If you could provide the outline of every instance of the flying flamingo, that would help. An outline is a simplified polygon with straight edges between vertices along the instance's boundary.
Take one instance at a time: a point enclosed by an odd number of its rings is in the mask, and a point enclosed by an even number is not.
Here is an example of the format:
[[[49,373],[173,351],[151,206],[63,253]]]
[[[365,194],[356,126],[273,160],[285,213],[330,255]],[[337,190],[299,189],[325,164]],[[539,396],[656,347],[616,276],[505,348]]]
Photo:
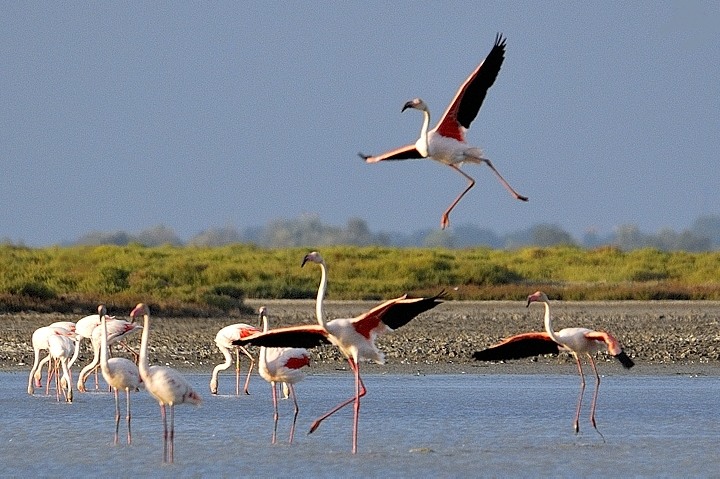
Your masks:
[[[55,363],[56,395],[58,402],[61,388],[66,402],[72,402],[73,398],[72,381],[68,364],[74,352],[74,340],[67,336],[62,334],[52,334],[47,337],[48,345],[48,349],[51,356]],[[59,377],[58,368],[59,364],[62,369],[62,378]]]
[[[444,212],[441,218],[441,229],[449,227],[449,214],[459,201],[475,185],[475,180],[459,168],[464,163],[487,164],[502,184],[516,200],[528,201],[527,197],[518,194],[500,174],[479,148],[469,146],[465,140],[465,133],[477,115],[488,90],[493,84],[499,72],[504,59],[505,47],[505,39],[498,33],[493,47],[487,57],[472,73],[460,87],[451,103],[435,128],[429,131],[430,113],[427,105],[420,97],[409,101],[403,106],[402,111],[410,108],[423,111],[424,119],[419,138],[414,144],[400,147],[377,156],[359,154],[367,163],[374,163],[386,160],[398,160],[430,158],[449,166],[467,179],[468,185]]]
[[[232,346],[232,340],[240,339],[253,334],[259,332],[259,328],[243,323],[238,323],[226,326],[219,330],[215,338],[215,343],[225,358],[225,362],[216,366],[213,371],[210,383],[210,390],[212,394],[218,394],[218,375],[219,371],[228,369],[232,363],[231,349],[235,349],[236,363],[236,395],[239,395],[240,358],[239,353],[241,352],[247,356],[250,360],[250,365],[244,385],[244,394],[249,394],[248,387],[251,374],[255,361],[251,354],[243,346]]]
[[[277,383],[281,381],[287,388],[288,396],[293,398],[294,405],[294,415],[289,438],[289,444],[293,441],[295,426],[299,411],[294,384],[304,379],[305,375],[301,368],[310,365],[310,354],[305,348],[270,348],[262,346],[259,353],[259,374],[270,383],[274,410],[274,425],[271,443],[275,444],[276,440],[277,426],[279,418],[277,399],[278,394]],[[259,311],[260,319],[263,324],[263,333],[269,330],[267,311],[265,307],[261,307]]]
[[[406,324],[416,316],[439,305],[444,292],[430,298],[410,298],[406,295],[387,301],[356,317],[348,319],[342,318],[326,322],[323,312],[323,301],[327,285],[327,277],[326,264],[318,252],[312,252],[305,256],[302,263],[313,262],[321,266],[321,280],[317,295],[316,310],[318,325],[304,325],[277,329],[235,341],[234,344],[243,345],[250,344],[269,347],[315,347],[325,343],[333,343],[345,355],[355,376],[355,394],[316,420],[312,425],[309,433],[314,432],[324,420],[345,406],[354,402],[354,416],[352,440],[352,453],[357,453],[357,440],[360,399],[367,393],[359,372],[359,359],[369,360],[380,364],[384,364],[384,355],[376,346],[374,342],[377,336],[394,330]]]
[[[148,366],[148,343],[150,324],[150,315],[149,308],[143,303],[139,303],[130,313],[131,319],[142,314],[144,322],[144,328],[142,333],[139,366],[140,375],[147,391],[159,402],[163,424],[163,462],[173,463],[174,457],[174,405],[186,403],[197,405],[201,404],[202,400],[182,375],[172,368],[163,366]],[[169,406],[170,425],[169,429],[165,406]]]
[[[129,335],[137,332],[143,327],[133,322],[124,320],[116,319],[108,315],[106,318],[107,342],[109,346],[120,341]],[[103,330],[100,323],[93,331],[90,338],[94,353],[92,361],[81,370],[78,379],[77,387],[79,391],[86,392],[85,382],[92,371],[99,368],[101,349],[101,338]],[[96,388],[98,387],[96,381]]]
[[[41,372],[43,365],[51,359],[51,355],[49,352],[48,338],[53,335],[61,335],[73,338],[75,333],[59,325],[60,323],[54,323],[49,326],[40,327],[33,332],[31,339],[34,352],[34,362],[30,372],[28,386],[28,394],[32,395],[36,386],[41,387]],[[42,350],[48,350],[48,355],[41,360],[40,355]],[[48,371],[48,388],[51,373]],[[32,383],[35,381],[36,385]]]
[[[586,355],[594,373],[596,382],[591,408],[590,418],[593,428],[602,436],[596,427],[595,411],[600,382],[593,354],[602,350],[606,350],[618,360],[627,369],[633,367],[634,363],[622,349],[617,339],[607,332],[578,327],[563,329],[557,332],[553,330],[548,297],[542,291],[538,291],[528,297],[527,306],[534,302],[545,303],[545,314],[544,318],[545,332],[533,332],[516,335],[508,338],[496,345],[481,351],[476,352],[472,355],[476,360],[493,361],[509,359],[516,359],[544,354],[557,354],[561,351],[569,352],[575,359],[581,380],[581,386],[573,425],[575,433],[579,433],[579,417],[583,395],[585,388],[585,379],[579,355]]]
[[[119,438],[120,407],[119,402],[119,391],[124,390],[126,394],[127,443],[131,445],[131,422],[130,393],[136,391],[141,383],[139,370],[136,364],[131,360],[124,358],[112,358],[108,359],[109,354],[108,347],[108,336],[106,315],[107,311],[104,305],[98,306],[98,313],[101,319],[100,332],[101,339],[100,348],[100,366],[103,377],[108,384],[114,389],[115,409],[115,427],[114,444],[118,444]]]

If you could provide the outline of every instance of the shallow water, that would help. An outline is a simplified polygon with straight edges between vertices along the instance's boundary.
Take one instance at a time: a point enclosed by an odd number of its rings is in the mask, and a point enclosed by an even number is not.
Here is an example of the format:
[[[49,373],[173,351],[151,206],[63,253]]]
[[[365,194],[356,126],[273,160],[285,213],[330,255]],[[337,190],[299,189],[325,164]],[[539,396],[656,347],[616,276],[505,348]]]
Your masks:
[[[581,416],[581,432],[575,436],[571,426],[580,381],[572,374],[543,375],[465,374],[439,375],[366,375],[367,396],[362,400],[358,455],[351,455],[351,406],[329,419],[312,435],[306,434],[312,420],[353,393],[353,382],[350,373],[312,374],[296,386],[301,407],[294,444],[286,444],[292,412],[290,401],[280,401],[279,443],[271,446],[272,410],[269,385],[255,375],[250,384],[251,396],[209,395],[209,374],[185,374],[206,400],[201,407],[183,406],[176,407],[175,464],[162,465],[161,424],[158,405],[145,391],[133,394],[133,445],[112,445],[114,401],[110,392],[77,393],[73,404],[57,403],[53,394],[26,395],[27,374],[0,372],[0,473],[1,477],[98,476],[127,477],[150,474],[156,477],[185,477],[288,476],[300,474],[304,476],[426,477],[511,476],[718,476],[720,472],[720,377],[666,376],[639,376],[632,372],[604,376],[598,402],[597,421],[605,441],[590,426],[588,418],[593,383],[590,377]],[[234,390],[233,376],[221,376],[220,393]],[[121,424],[121,439],[125,437],[124,420]]]

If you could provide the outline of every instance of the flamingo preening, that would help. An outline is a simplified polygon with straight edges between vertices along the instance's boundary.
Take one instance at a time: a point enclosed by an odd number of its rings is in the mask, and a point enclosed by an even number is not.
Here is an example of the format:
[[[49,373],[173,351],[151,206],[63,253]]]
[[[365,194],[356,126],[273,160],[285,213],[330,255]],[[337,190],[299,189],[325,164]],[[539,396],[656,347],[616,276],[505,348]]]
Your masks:
[[[544,354],[557,354],[561,351],[569,352],[575,359],[581,380],[581,387],[573,425],[575,433],[579,433],[579,417],[585,385],[585,379],[580,359],[580,354],[586,356],[594,372],[596,384],[591,407],[590,418],[592,426],[602,436],[597,428],[595,416],[596,405],[600,382],[593,354],[602,350],[606,350],[620,362],[624,368],[628,369],[634,366],[634,362],[630,358],[622,349],[617,339],[607,332],[578,327],[566,328],[557,332],[553,330],[548,296],[544,293],[539,290],[527,298],[527,306],[534,302],[542,302],[545,307],[545,314],[544,318],[545,332],[532,332],[515,335],[504,340],[498,344],[481,351],[474,352],[473,356],[476,360],[493,361],[522,358]]]
[[[518,200],[527,201],[527,197],[518,194],[500,174],[489,159],[485,158],[481,149],[469,146],[465,140],[465,133],[477,115],[488,90],[493,84],[499,72],[504,59],[505,47],[505,39],[498,33],[493,47],[485,59],[471,74],[460,87],[455,96],[435,128],[429,131],[430,116],[429,107],[419,97],[409,101],[403,106],[402,111],[411,108],[423,111],[424,119],[419,138],[414,144],[403,146],[376,156],[359,154],[367,163],[374,163],[387,160],[398,160],[430,158],[449,166],[467,179],[469,184],[454,200],[441,216],[441,229],[449,227],[449,214],[459,201],[475,185],[475,180],[459,168],[464,163],[487,164],[505,188]]]
[[[101,319],[100,332],[101,336],[100,351],[100,367],[104,380],[114,389],[115,409],[115,425],[114,444],[118,444],[119,440],[119,424],[120,420],[119,391],[124,390],[126,394],[126,412],[127,434],[127,443],[131,445],[131,420],[130,393],[137,390],[141,382],[138,366],[131,360],[124,358],[108,358],[109,354],[106,308],[103,304],[98,307],[98,314]]]
[[[226,370],[231,366],[232,362],[231,350],[235,349],[235,355],[236,365],[235,369],[236,375],[236,395],[239,395],[240,358],[239,353],[241,352],[249,358],[250,364],[244,386],[244,394],[249,395],[248,388],[251,374],[255,363],[253,356],[242,346],[233,346],[232,341],[238,339],[254,334],[260,331],[258,328],[244,323],[238,323],[222,327],[216,335],[215,342],[218,348],[224,356],[225,361],[214,368],[209,385],[212,394],[218,394],[218,375],[221,370]]]
[[[144,320],[139,361],[139,369],[141,377],[146,389],[159,403],[163,422],[163,462],[173,463],[174,459],[174,405],[187,403],[197,405],[201,404],[202,400],[183,376],[172,368],[163,366],[148,366],[148,346],[150,323],[150,315],[149,308],[143,303],[139,303],[132,311],[130,315],[133,320],[138,316],[142,315]],[[166,406],[169,406],[169,428],[166,412]]]
[[[271,443],[275,444],[279,417],[278,406],[278,396],[277,385],[282,382],[287,388],[288,396],[292,398],[294,405],[294,414],[288,442],[292,444],[297,417],[299,410],[294,384],[304,379],[305,375],[301,368],[310,365],[310,354],[305,348],[270,348],[262,346],[259,353],[259,373],[271,386],[271,391],[274,410],[274,423]],[[259,311],[260,321],[262,322],[263,332],[268,332],[269,325],[266,307],[261,307]]]
[[[312,424],[309,433],[314,432],[325,419],[349,404],[354,403],[354,415],[352,439],[352,453],[357,453],[357,441],[360,400],[367,392],[359,373],[359,360],[368,360],[384,364],[384,355],[375,344],[376,337],[401,327],[418,315],[439,305],[444,292],[429,298],[411,298],[406,295],[387,301],[354,318],[343,318],[326,321],[323,311],[323,302],[327,286],[327,277],[326,264],[318,252],[312,252],[305,256],[302,263],[313,262],[319,264],[321,269],[321,280],[317,295],[316,310],[318,325],[305,325],[275,329],[232,342],[237,345],[253,344],[257,346],[274,347],[298,347],[305,348],[314,347],[327,343],[331,343],[338,347],[346,358],[355,376],[355,394],[319,418]]]

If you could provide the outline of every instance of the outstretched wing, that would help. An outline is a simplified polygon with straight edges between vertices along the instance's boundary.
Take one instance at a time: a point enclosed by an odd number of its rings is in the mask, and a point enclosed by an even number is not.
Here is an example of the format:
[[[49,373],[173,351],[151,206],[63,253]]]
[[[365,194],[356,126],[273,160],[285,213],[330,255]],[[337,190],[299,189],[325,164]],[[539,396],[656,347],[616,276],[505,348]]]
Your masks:
[[[560,346],[552,340],[546,332],[531,332],[517,335],[510,337],[495,345],[483,350],[473,353],[473,358],[477,360],[486,361],[496,361],[529,357],[546,354],[559,354]]]
[[[444,290],[438,294],[429,298],[409,298],[407,294],[395,299],[387,301],[379,305],[367,312],[353,319],[356,330],[365,336],[370,337],[369,332],[373,330],[378,334],[381,334],[385,328],[379,327],[381,324],[392,330],[394,330],[406,324],[420,314],[433,308],[442,303],[442,299],[445,295]]]
[[[375,163],[380,161],[389,160],[421,159],[423,157],[414,145],[406,145],[376,156],[366,155],[362,153],[358,155],[368,163]]]
[[[493,47],[485,59],[466,80],[460,87],[445,113],[444,113],[435,129],[443,136],[455,138],[462,141],[464,137],[464,131],[460,128],[469,129],[472,122],[476,117],[483,102],[489,88],[494,84],[504,59],[506,39],[498,33]]]
[[[609,353],[619,361],[627,370],[635,365],[632,360],[622,349],[619,342],[615,337],[608,333],[603,331],[591,331],[585,334],[585,337],[590,340],[604,342],[606,345]]]
[[[302,325],[275,329],[262,333],[255,334],[244,338],[233,341],[232,344],[241,346],[250,345],[270,347],[281,347],[310,348],[330,343],[325,330],[318,325]]]

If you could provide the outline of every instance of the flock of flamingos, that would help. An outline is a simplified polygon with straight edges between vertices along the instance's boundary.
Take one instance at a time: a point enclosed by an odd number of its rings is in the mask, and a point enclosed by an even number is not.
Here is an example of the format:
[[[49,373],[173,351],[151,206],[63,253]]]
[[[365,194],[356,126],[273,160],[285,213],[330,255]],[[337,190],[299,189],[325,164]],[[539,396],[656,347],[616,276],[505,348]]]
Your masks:
[[[353,403],[352,453],[357,452],[360,399],[367,393],[358,368],[361,360],[384,363],[384,356],[374,343],[378,336],[401,327],[420,314],[441,304],[444,292],[431,297],[413,298],[405,295],[387,301],[354,318],[340,318],[326,321],[323,306],[327,283],[327,267],[319,252],[311,252],[304,257],[302,264],[317,263],[322,271],[316,302],[316,313],[318,324],[269,329],[266,307],[260,308],[259,315],[262,329],[243,323],[226,326],[218,332],[215,341],[226,361],[213,369],[209,386],[212,394],[218,393],[218,372],[231,366],[233,348],[236,356],[236,394],[239,393],[239,353],[247,355],[252,361],[243,387],[246,394],[254,360],[244,346],[249,345],[259,346],[259,374],[271,384],[274,413],[274,422],[271,442],[275,444],[278,420],[278,386],[282,384],[286,396],[294,401],[294,414],[289,439],[292,443],[299,408],[293,385],[305,377],[302,368],[310,364],[310,354],[306,348],[329,344],[336,346],[346,358],[355,378],[355,391],[353,396],[337,405],[312,423],[309,433],[314,432],[324,420],[345,406]],[[130,322],[108,316],[104,305],[98,306],[98,314],[85,317],[76,323],[61,322],[38,328],[32,336],[35,360],[28,379],[28,393],[33,394],[35,386],[41,386],[41,371],[45,362],[53,362],[55,373],[49,371],[47,381],[54,374],[58,401],[62,392],[66,401],[73,402],[73,388],[70,367],[77,356],[82,338],[91,338],[95,357],[79,374],[77,390],[85,391],[85,382],[94,369],[99,367],[103,377],[114,392],[116,410],[114,444],[119,443],[119,425],[121,417],[119,393],[124,390],[126,397],[127,444],[131,443],[130,395],[143,387],[159,402],[163,424],[163,462],[173,462],[174,436],[174,405],[179,404],[201,404],[201,397],[175,369],[163,366],[149,366],[148,345],[150,334],[150,310],[144,303],[139,303],[130,313]],[[590,415],[591,423],[597,432],[595,409],[600,381],[593,355],[601,349],[616,357],[626,369],[634,365],[615,338],[607,332],[580,328],[566,328],[557,332],[553,330],[548,297],[539,291],[528,297],[527,303],[540,302],[545,305],[544,331],[518,334],[472,355],[477,360],[498,361],[566,351],[574,356],[581,379],[581,387],[574,423],[575,432],[579,432],[579,418],[585,383],[580,357],[584,355],[592,367],[596,380]],[[117,342],[142,329],[141,345],[137,363],[122,357],[109,358],[109,344]],[[49,351],[45,359],[39,359],[42,350]],[[143,325],[135,323],[137,317],[142,317]]]
[[[323,304],[327,283],[327,266],[318,252],[311,252],[304,257],[302,264],[317,263],[322,271],[316,306],[317,324],[269,329],[267,311],[262,307],[259,312],[262,329],[246,324],[234,324],[219,330],[215,340],[226,361],[213,369],[210,384],[211,394],[218,394],[218,372],[231,367],[233,349],[236,361],[236,393],[239,393],[239,353],[247,355],[251,361],[244,388],[246,393],[254,361],[244,345],[259,346],[259,373],[272,387],[274,418],[272,440],[275,444],[278,418],[278,388],[281,383],[286,396],[293,399],[295,411],[289,439],[291,443],[299,409],[293,385],[305,377],[302,368],[310,364],[309,348],[328,343],[336,346],[347,359],[355,378],[355,394],[314,421],[310,429],[311,434],[326,419],[345,406],[353,404],[352,453],[357,453],[360,400],[367,392],[358,368],[361,360],[384,363],[384,355],[375,345],[375,337],[401,327],[420,314],[440,305],[445,294],[415,298],[406,295],[389,300],[354,318],[343,318],[326,321]],[[176,370],[162,366],[149,366],[150,310],[141,302],[130,313],[130,322],[109,317],[103,304],[98,307],[98,314],[81,319],[77,323],[61,322],[37,329],[32,336],[35,358],[28,382],[28,394],[41,385],[41,371],[44,364],[53,361],[58,401],[62,393],[67,401],[72,401],[73,391],[70,368],[78,356],[81,338],[90,338],[95,352],[94,359],[79,374],[77,389],[84,392],[87,377],[99,367],[104,378],[114,391],[116,408],[114,443],[119,443],[120,391],[126,392],[127,443],[131,443],[130,394],[143,388],[159,402],[163,424],[163,462],[173,462],[174,434],[174,405],[179,404],[199,404],[202,398]],[[468,185],[441,215],[441,228],[449,227],[449,214],[462,197],[474,186],[474,180],[459,168],[464,162],[486,164],[515,199],[528,201],[513,189],[478,148],[467,146],[465,133],[476,116],[489,89],[495,81],[504,59],[505,39],[497,34],[493,48],[484,60],[462,84],[436,127],[429,131],[430,114],[427,106],[419,97],[408,102],[402,108],[422,110],[424,119],[419,139],[414,143],[377,156],[360,155],[368,163],[392,160],[431,158],[454,169],[468,180]],[[629,369],[634,363],[622,350],[617,340],[608,333],[581,328],[567,328],[557,332],[553,331],[548,297],[539,291],[528,297],[527,305],[536,302],[544,303],[544,331],[520,334],[472,355],[476,360],[497,361],[565,351],[574,356],[582,380],[574,422],[575,433],[579,431],[579,416],[585,385],[585,380],[580,357],[585,356],[592,368],[596,381],[590,416],[592,425],[596,431],[595,409],[600,381],[593,355],[605,349]],[[136,362],[120,357],[109,358],[108,346],[142,329],[141,348]],[[39,359],[43,349],[49,353],[45,359]],[[142,326],[134,321],[140,316],[143,320]]]

